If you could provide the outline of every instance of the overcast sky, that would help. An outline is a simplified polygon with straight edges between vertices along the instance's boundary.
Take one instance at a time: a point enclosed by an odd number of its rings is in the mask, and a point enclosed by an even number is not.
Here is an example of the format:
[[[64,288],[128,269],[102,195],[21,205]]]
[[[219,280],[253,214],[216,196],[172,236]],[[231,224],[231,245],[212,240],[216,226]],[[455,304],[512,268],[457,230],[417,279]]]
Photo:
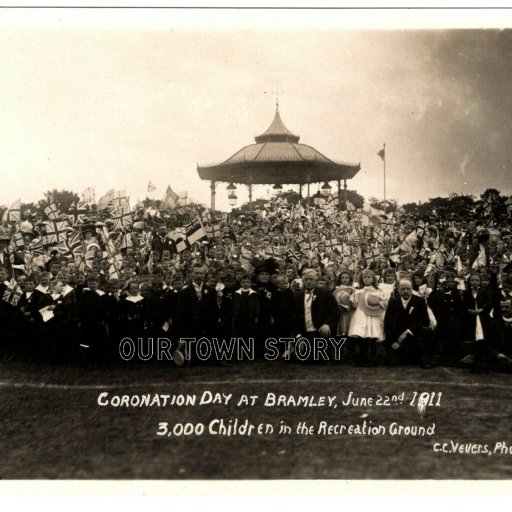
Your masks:
[[[280,112],[285,125],[305,142],[332,159],[360,163],[363,169],[348,185],[364,195],[382,197],[382,163],[377,153],[385,141],[387,156],[387,196],[403,203],[456,192],[478,194],[491,185],[511,195],[512,127],[512,31],[485,30],[389,31],[305,30],[219,30],[175,28],[171,19],[152,28],[103,24],[59,26],[46,31],[44,23],[35,26],[3,27],[0,33],[0,171],[2,178],[0,205],[21,197],[24,202],[38,200],[48,188],[70,189],[80,193],[85,187],[95,187],[97,199],[110,188],[125,189],[133,200],[145,197],[148,179],[157,187],[156,197],[162,196],[169,182],[176,192],[187,190],[192,198],[209,204],[209,185],[199,180],[195,166],[224,161],[266,129],[274,116],[276,80],[280,90]],[[218,185],[217,205],[227,207],[225,185]],[[257,196],[266,196],[268,187],[257,187]]]

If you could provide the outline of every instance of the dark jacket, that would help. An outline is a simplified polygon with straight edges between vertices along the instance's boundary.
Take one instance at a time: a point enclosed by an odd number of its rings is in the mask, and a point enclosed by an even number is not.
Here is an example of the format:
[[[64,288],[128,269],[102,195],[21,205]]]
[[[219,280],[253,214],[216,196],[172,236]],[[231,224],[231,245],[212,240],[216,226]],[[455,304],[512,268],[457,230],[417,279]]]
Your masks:
[[[387,343],[391,344],[395,343],[401,334],[408,329],[412,332],[413,336],[420,336],[422,329],[429,327],[430,323],[427,310],[427,306],[424,298],[412,295],[405,309],[404,309],[401,297],[392,297],[389,302],[386,311],[384,319],[384,329]]]
[[[215,290],[203,283],[200,300],[192,283],[184,287],[179,294],[177,312],[178,332],[180,337],[204,337],[215,335],[219,316],[219,311],[217,303],[217,295]]]
[[[335,336],[337,322],[339,317],[339,309],[333,294],[329,290],[316,288],[313,292],[313,296],[311,306],[312,319],[315,329],[318,330],[322,325],[326,324],[330,326],[332,336]],[[293,309],[294,313],[295,336],[298,334],[306,335],[305,314],[305,291],[303,290],[294,297],[294,305]]]

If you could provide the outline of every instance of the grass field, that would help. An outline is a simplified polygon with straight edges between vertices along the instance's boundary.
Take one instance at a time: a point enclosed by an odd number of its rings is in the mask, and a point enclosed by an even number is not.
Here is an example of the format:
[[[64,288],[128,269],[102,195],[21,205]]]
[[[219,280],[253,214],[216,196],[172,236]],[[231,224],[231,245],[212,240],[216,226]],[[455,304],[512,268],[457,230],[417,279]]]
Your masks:
[[[441,367],[429,370],[406,367],[358,368],[346,365],[310,366],[295,364],[248,362],[235,364],[232,368],[201,366],[181,368],[160,364],[141,364],[122,367],[86,369],[74,366],[11,362],[0,366],[0,478],[8,479],[407,479],[512,479],[512,455],[434,453],[433,444],[454,442],[489,444],[491,452],[496,442],[512,443],[511,375],[502,374],[471,375],[467,370]],[[250,436],[157,436],[158,423],[201,422],[207,424],[214,418],[236,418],[276,425],[282,420],[293,427],[301,420],[316,426],[321,419],[334,424],[354,424],[371,421],[375,424],[437,425],[434,437],[305,435],[276,433]],[[235,404],[241,394],[264,396],[268,393],[302,395],[336,395],[339,401],[345,399],[350,390],[363,397],[405,393],[406,401],[387,407],[378,406],[325,408],[265,407],[261,401],[252,407],[239,407]],[[152,393],[201,395],[205,391],[234,395],[229,405],[212,404],[192,407],[132,408],[98,407],[98,393],[107,392],[113,395]],[[428,407],[423,417],[407,403],[414,391],[442,393],[441,407]]]

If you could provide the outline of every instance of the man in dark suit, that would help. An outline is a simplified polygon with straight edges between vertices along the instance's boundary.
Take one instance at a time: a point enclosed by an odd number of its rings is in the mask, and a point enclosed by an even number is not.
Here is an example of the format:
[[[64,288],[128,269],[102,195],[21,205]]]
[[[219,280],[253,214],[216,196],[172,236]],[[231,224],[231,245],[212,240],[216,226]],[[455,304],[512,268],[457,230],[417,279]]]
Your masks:
[[[219,319],[219,309],[217,303],[216,290],[206,285],[205,278],[205,271],[203,265],[197,264],[192,267],[191,276],[191,283],[183,288],[179,294],[177,310],[178,331],[180,338],[194,338],[198,340],[203,337],[209,339],[216,336]],[[185,359],[190,360],[197,346],[187,345],[192,349],[190,354],[185,354],[186,347],[180,341],[180,346],[174,351],[173,356],[175,363],[179,366],[183,364]],[[212,350],[210,358],[215,356]]]
[[[37,278],[32,275],[28,275],[25,280],[24,291],[18,302],[17,307],[19,312],[18,347],[21,355],[29,358],[40,355],[38,350],[41,344],[40,336],[42,320],[39,311],[42,306],[43,293],[35,289],[37,284]]]
[[[296,356],[303,361],[326,361],[320,350],[315,353],[314,338],[328,338],[335,335],[339,314],[339,310],[333,294],[329,290],[318,288],[318,273],[312,269],[305,269],[302,273],[303,288],[294,298],[294,304],[293,308],[294,314],[295,336],[299,343],[295,348]],[[309,355],[306,345],[309,341]],[[316,344],[317,349],[321,348]]]
[[[151,242],[151,247],[153,251],[158,251],[159,254],[161,254],[165,251],[169,251],[172,255],[175,251],[174,246],[174,242],[170,239],[167,236],[168,229],[167,229],[166,225],[161,225],[158,230]]]
[[[412,294],[412,283],[407,279],[400,279],[398,287],[399,297],[391,297],[384,318],[384,329],[386,337],[386,346],[391,362],[414,363],[425,369],[431,368],[429,361],[431,350],[431,335],[429,327],[430,323],[425,299]]]
[[[493,370],[512,373],[512,299],[508,297],[501,301],[499,311],[496,311],[490,325],[489,334],[489,340],[482,343],[485,358]]]

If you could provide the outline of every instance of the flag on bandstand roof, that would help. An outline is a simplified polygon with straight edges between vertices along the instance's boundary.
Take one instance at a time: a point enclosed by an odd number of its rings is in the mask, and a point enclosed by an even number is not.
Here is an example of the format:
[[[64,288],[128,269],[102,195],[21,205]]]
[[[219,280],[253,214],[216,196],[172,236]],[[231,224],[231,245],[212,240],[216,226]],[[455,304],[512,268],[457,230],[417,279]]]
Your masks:
[[[383,160],[385,159],[385,146],[376,154]]]

